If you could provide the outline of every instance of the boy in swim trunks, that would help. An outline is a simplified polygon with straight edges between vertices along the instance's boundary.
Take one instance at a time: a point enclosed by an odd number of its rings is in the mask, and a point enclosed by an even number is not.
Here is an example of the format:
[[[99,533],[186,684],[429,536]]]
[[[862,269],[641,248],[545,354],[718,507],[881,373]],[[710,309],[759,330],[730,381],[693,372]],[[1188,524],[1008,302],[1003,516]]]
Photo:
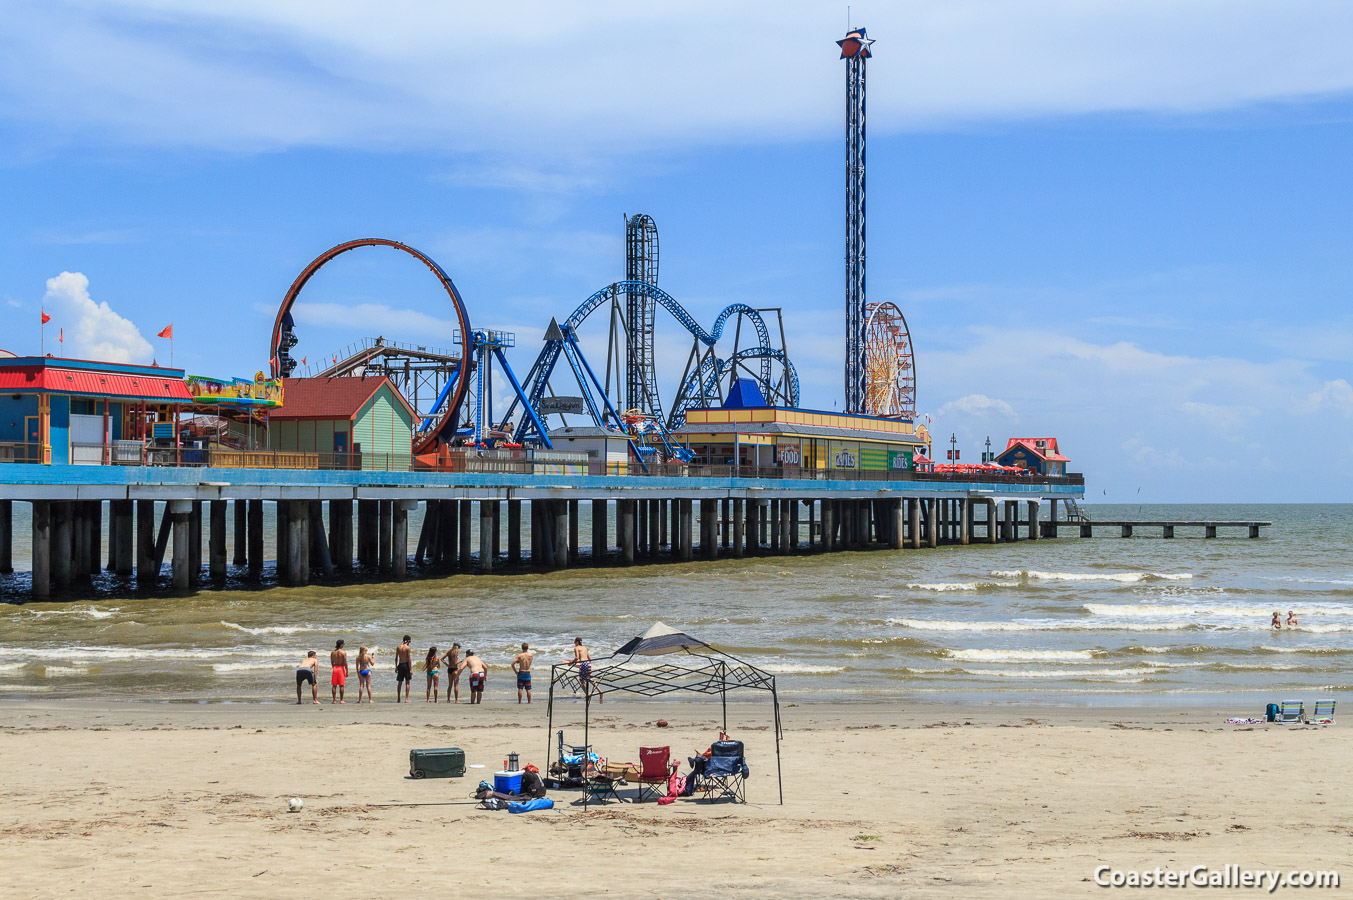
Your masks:
[[[343,649],[345,641],[340,639],[336,641],[336,648],[331,652],[330,659],[332,668],[331,673],[331,690],[332,694],[331,703],[345,703],[344,697],[346,680],[349,668],[346,651]]]
[[[530,651],[528,642],[521,642],[521,652],[513,660],[511,666],[517,677],[518,703],[522,703],[522,694],[524,690],[527,704],[531,704],[531,668],[534,654]]]
[[[296,670],[296,683],[297,705],[302,705],[302,685],[308,681],[312,692],[312,704],[319,705],[317,690],[317,680],[316,673],[318,662],[316,651],[311,650]]]
[[[591,665],[590,652],[583,644],[581,637],[575,637],[573,658],[564,660],[571,665],[577,664],[579,670],[580,680],[584,689],[585,696],[590,697],[594,687],[591,676]],[[599,702],[604,702],[604,696],[601,692],[597,691]]]
[[[411,646],[411,636],[406,634],[401,644],[397,646],[395,653],[397,682],[396,693],[396,703],[400,702],[400,690],[402,684],[403,690],[403,702],[408,704],[412,677]]]
[[[473,704],[482,703],[482,696],[486,680],[487,668],[481,659],[472,651],[468,651],[458,670],[469,669],[469,682],[471,698],[469,703]]]

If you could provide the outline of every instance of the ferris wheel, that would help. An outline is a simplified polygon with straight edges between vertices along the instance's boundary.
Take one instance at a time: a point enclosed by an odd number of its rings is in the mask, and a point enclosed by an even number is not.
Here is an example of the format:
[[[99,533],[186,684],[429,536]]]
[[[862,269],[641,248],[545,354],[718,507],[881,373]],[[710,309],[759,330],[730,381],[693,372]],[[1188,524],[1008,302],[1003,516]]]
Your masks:
[[[865,351],[865,413],[874,416],[910,418],[915,416],[915,373],[912,343],[906,320],[898,307],[890,302],[866,304]]]

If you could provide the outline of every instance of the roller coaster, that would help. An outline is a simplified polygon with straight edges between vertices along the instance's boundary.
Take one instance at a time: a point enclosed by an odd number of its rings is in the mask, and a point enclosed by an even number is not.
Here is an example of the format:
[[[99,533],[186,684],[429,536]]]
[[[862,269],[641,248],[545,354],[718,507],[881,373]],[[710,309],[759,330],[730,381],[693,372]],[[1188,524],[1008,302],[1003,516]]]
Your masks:
[[[548,418],[546,398],[556,394],[552,383],[561,356],[566,361],[581,394],[579,407],[596,426],[625,433],[638,459],[684,459],[687,453],[672,440],[669,432],[683,424],[687,410],[722,404],[738,397],[747,405],[799,405],[799,379],[785,347],[781,321],[779,347],[772,346],[765,311],[738,302],[723,308],[708,331],[672,296],[647,279],[657,278],[657,229],[649,216],[627,217],[627,274],[635,276],[600,289],[582,302],[562,324],[552,320],[543,347],[525,379],[519,382],[502,351],[512,343],[493,338],[507,333],[472,330],[465,305],[449,275],[433,259],[405,244],[381,238],[364,238],[337,245],[313,260],[292,283],[277,314],[269,350],[273,377],[289,377],[298,366],[293,351],[298,343],[292,309],[303,287],[318,270],[338,256],[359,247],[391,247],[415,257],[432,271],[449,295],[459,325],[454,336],[458,358],[444,353],[449,370],[431,407],[420,414],[413,441],[416,455],[435,451],[438,445],[460,442],[490,445],[496,440],[550,447]],[[657,307],[664,308],[691,337],[693,344],[670,411],[664,416],[656,378],[654,320]],[[578,330],[593,312],[607,304],[611,310],[611,330],[604,378],[599,378],[578,344]],[[495,362],[501,367],[515,395],[495,429],[488,423],[492,404],[491,371]],[[363,344],[350,359],[335,359],[321,372],[328,377],[368,373],[373,349]],[[733,350],[722,358],[715,349],[732,324]],[[744,324],[757,343],[741,348]]]

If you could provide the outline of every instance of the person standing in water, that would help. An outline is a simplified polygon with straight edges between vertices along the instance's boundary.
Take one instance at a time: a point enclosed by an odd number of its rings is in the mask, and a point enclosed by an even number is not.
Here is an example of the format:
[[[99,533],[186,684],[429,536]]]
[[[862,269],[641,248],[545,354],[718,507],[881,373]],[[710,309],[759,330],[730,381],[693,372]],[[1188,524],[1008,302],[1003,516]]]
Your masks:
[[[476,704],[482,703],[482,696],[486,681],[487,667],[479,657],[475,655],[474,651],[467,651],[466,656],[459,666],[461,670],[468,669],[470,673],[469,677],[470,695],[470,704]]]
[[[316,651],[311,650],[296,670],[296,683],[297,705],[302,705],[302,685],[308,681],[312,691],[312,704],[319,705],[317,689],[317,671],[318,661]]]
[[[344,696],[346,680],[349,669],[349,665],[346,652],[344,648],[345,641],[340,638],[330,656],[331,666],[331,703],[345,704]]]
[[[1271,627],[1276,630],[1280,630],[1282,626],[1281,614],[1280,611],[1272,611]]]
[[[511,664],[511,668],[516,674],[518,697],[518,703],[522,703],[522,695],[524,690],[527,704],[531,704],[531,666],[535,655],[530,651],[528,642],[521,642],[521,652],[515,656]]]
[[[1289,610],[1285,624],[1289,627],[1297,627],[1299,624],[1298,618],[1293,610]]]
[[[359,705],[362,701],[362,694],[364,689],[368,703],[374,703],[371,693],[371,675],[374,664],[374,654],[365,646],[361,646],[357,657],[356,666],[359,677]]]
[[[440,659],[437,648],[434,644],[429,650],[426,656],[424,665],[426,673],[426,692],[425,701],[439,703],[439,669]]]
[[[459,700],[459,664],[460,646],[459,642],[453,642],[452,646],[445,655],[442,660],[448,674],[448,690],[454,692],[454,702],[458,704]]]
[[[400,689],[403,688],[403,703],[409,703],[409,697],[412,675],[411,648],[411,636],[405,634],[401,644],[397,646],[395,653],[397,682],[396,693],[396,703],[400,702]]]

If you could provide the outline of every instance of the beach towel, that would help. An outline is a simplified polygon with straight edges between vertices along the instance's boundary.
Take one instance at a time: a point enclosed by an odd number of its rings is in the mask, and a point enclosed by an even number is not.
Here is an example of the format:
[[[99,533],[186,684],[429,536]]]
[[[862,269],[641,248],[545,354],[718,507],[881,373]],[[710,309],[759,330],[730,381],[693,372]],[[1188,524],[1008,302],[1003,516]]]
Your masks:
[[[507,806],[509,812],[515,814],[539,810],[552,809],[554,805],[554,800],[547,798],[540,798],[526,801],[516,802],[509,802]]]
[[[675,774],[675,768],[669,780],[668,787],[669,791],[668,795],[658,800],[659,805],[666,805],[671,803],[681,796],[688,795],[687,786],[687,777]]]
[[[1226,724],[1243,724],[1247,725],[1258,724],[1264,724],[1266,720],[1262,718],[1231,717],[1226,720]]]

